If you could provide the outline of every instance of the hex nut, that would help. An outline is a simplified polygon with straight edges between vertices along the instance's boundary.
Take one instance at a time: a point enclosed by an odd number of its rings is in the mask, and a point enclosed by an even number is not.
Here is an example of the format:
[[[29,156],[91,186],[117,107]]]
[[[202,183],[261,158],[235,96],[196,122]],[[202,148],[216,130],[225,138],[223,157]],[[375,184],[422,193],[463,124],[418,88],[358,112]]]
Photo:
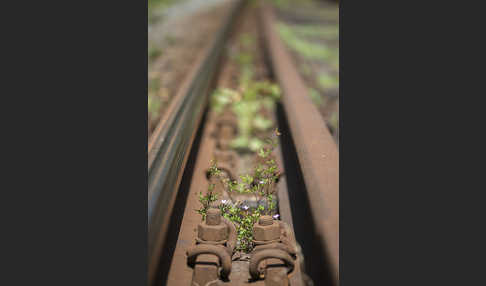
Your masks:
[[[214,194],[215,194],[219,197],[221,197],[223,193],[224,189],[224,186],[220,179],[214,176],[213,176],[209,178],[209,184],[214,185],[214,189],[213,190]]]
[[[221,213],[220,209],[214,208],[212,208],[207,211],[206,220],[206,224],[214,226],[215,225],[219,225],[221,222]]]
[[[235,131],[235,126],[230,125],[226,124],[220,127],[220,137],[227,140],[233,138],[236,132]]]
[[[259,217],[258,224],[262,226],[265,226],[273,224],[273,218],[271,216],[267,215],[263,215]]]
[[[220,139],[218,142],[218,148],[221,150],[229,150],[231,142],[231,139],[227,139],[221,138]]]
[[[235,161],[234,153],[232,151],[228,150],[215,150],[214,155],[215,158],[217,162],[227,162],[231,164],[231,163]]]
[[[260,224],[260,221],[254,224],[253,231],[254,239],[258,241],[266,241],[275,240],[279,238],[280,238],[281,231],[280,228],[279,224],[272,220],[270,225],[269,222],[265,219],[262,220],[263,224],[267,224],[268,225],[264,225]]]
[[[226,224],[222,223],[218,225],[209,225],[205,222],[203,222],[198,225],[198,236],[201,240],[208,241],[220,241],[228,239],[229,232],[228,227]]]
[[[226,110],[218,117],[217,122],[218,126],[222,126],[221,125],[227,124],[235,126],[237,125],[237,117],[232,111]]]

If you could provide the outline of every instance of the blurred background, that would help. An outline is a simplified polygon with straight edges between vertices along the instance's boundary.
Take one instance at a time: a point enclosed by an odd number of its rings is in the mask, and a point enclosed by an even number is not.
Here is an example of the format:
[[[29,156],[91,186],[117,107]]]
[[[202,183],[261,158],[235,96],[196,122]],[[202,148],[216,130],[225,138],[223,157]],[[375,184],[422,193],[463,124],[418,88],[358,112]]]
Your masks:
[[[190,68],[199,53],[208,43],[208,38],[216,32],[224,17],[234,0],[149,0],[148,26],[148,136],[150,137]],[[292,55],[300,74],[304,79],[309,89],[308,94],[318,108],[337,142],[339,117],[338,109],[339,87],[339,16],[338,1],[306,0],[299,1],[283,0],[266,0],[275,7],[278,19],[278,33]]]

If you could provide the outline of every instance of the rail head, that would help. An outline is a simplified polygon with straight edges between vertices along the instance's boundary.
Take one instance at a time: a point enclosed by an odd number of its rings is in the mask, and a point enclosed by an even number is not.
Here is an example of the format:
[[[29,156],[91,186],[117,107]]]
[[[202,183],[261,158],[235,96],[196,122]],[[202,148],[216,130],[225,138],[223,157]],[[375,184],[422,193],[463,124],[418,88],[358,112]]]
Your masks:
[[[207,92],[220,58],[223,44],[227,37],[236,12],[243,1],[236,0],[230,9],[213,40],[199,55],[192,68],[152,136],[149,142],[148,151],[148,273],[149,283],[152,284],[158,264],[159,256],[165,240],[170,219],[183,172],[187,162],[188,156],[207,103]]]
[[[275,11],[268,3],[261,6],[260,15],[263,23],[266,43],[265,47],[269,49],[270,61],[276,77],[283,91],[282,101],[297,152],[299,162],[308,194],[312,214],[316,223],[316,229],[318,238],[325,247],[325,254],[330,265],[334,281],[337,285],[339,281],[339,156],[337,146],[330,133],[321,115],[308,94],[308,90],[302,78],[297,71],[290,54],[287,50],[279,36],[275,26],[276,20]]]

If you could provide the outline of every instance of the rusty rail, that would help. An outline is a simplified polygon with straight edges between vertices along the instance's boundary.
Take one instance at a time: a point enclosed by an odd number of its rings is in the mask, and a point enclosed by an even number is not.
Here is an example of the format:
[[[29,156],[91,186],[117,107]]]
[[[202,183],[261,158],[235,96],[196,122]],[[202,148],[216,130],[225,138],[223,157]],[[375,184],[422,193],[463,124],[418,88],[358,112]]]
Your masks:
[[[318,238],[325,247],[325,252],[320,255],[325,255],[330,265],[334,282],[338,286],[339,279],[339,156],[337,147],[325,123],[308,95],[308,90],[294,65],[291,56],[286,49],[278,34],[274,25],[276,19],[274,10],[268,5],[263,5],[260,14],[263,23],[266,43],[275,75],[283,91],[282,99],[284,108],[294,140],[299,161],[308,193],[312,215],[314,219]]]
[[[217,141],[214,137],[218,129],[217,119],[209,114],[207,121],[203,125],[201,136],[201,143],[195,160],[185,206],[177,240],[167,275],[161,279],[166,279],[165,285],[191,285],[191,281],[197,277],[198,281],[211,281],[217,277],[213,273],[218,268],[217,264],[223,265],[222,259],[211,256],[202,258],[199,265],[200,269],[191,269],[188,265],[187,249],[192,249],[191,245],[194,240],[195,230],[201,221],[200,217],[194,210],[200,207],[197,195],[201,190],[207,189],[208,181],[207,172],[208,164],[217,150]],[[256,269],[262,259],[267,261],[268,265],[272,265],[269,269],[268,276],[277,279],[281,273],[287,282],[294,286],[305,285],[301,268],[303,257],[296,253],[294,249],[285,244],[275,243],[254,248],[263,251],[253,263],[253,279],[256,279]],[[232,265],[233,270],[224,285],[241,285],[242,281],[250,280],[249,264],[242,261],[234,261]],[[279,196],[287,196],[279,202],[283,222],[287,222],[291,229],[294,222],[290,213],[290,203],[288,199],[286,180],[284,176],[278,184],[278,190]],[[223,86],[230,81],[232,75],[221,68],[217,86]],[[281,148],[276,151],[278,164],[283,168]],[[269,280],[252,281],[251,285],[269,285]],[[295,237],[289,234],[288,238],[295,244]],[[239,15],[239,22],[245,17]],[[291,273],[287,278],[287,269]],[[289,253],[282,256],[280,252]],[[267,248],[272,248],[269,254]],[[296,256],[291,258],[289,254]],[[274,259],[279,257],[283,259]]]
[[[148,273],[149,283],[152,284],[158,264],[160,252],[164,245],[168,226],[180,182],[194,138],[196,131],[202,117],[207,100],[207,91],[214,72],[219,62],[224,41],[226,40],[235,15],[243,1],[236,1],[221,26],[212,43],[199,56],[193,68],[175,97],[173,102],[150,140],[148,154]]]
[[[297,260],[293,262],[294,257],[282,254],[279,250],[289,254],[297,252],[285,245],[276,245],[258,246],[256,250],[261,251],[259,255],[254,257],[251,270],[242,261],[229,262],[223,250],[210,246],[190,247],[194,239],[195,230],[200,222],[200,217],[193,211],[200,206],[196,194],[207,186],[208,180],[206,171],[210,160],[216,149],[216,140],[210,135],[216,133],[214,118],[208,116],[208,121],[202,125],[201,120],[207,101],[207,91],[218,67],[224,43],[238,11],[246,1],[238,1],[231,10],[222,28],[212,43],[200,56],[162,121],[154,133],[149,145],[149,204],[148,208],[149,222],[149,285],[153,285],[161,250],[165,246],[169,221],[172,215],[177,192],[196,131],[201,123],[201,141],[188,187],[188,192],[177,240],[167,273],[165,285],[190,285],[192,276],[195,272],[190,266],[204,255],[203,261],[214,262],[214,265],[203,265],[209,269],[221,267],[223,276],[229,276],[223,285],[240,285],[236,281],[244,281],[250,273],[254,280],[259,275],[258,266],[260,260],[267,259],[271,265],[275,262],[277,266],[267,269],[276,277],[287,277],[287,271],[293,272],[287,278],[291,285],[304,285],[302,259],[297,253]],[[318,239],[325,247],[323,253],[314,253],[325,257],[332,270],[333,284],[326,281],[315,281],[316,285],[339,284],[339,209],[338,154],[337,147],[321,116],[307,94],[307,89],[299,75],[288,53],[279,38],[274,27],[275,15],[269,6],[262,6],[260,18],[263,25],[266,43],[275,75],[284,93],[282,99],[303,176]],[[278,184],[279,207],[282,221],[287,223],[290,228],[301,222],[293,219],[285,175]],[[250,282],[254,285],[285,285],[280,283],[273,284],[269,281],[260,280]],[[277,152],[277,161],[281,168],[283,154],[279,148]],[[271,253],[265,248],[275,248]],[[228,265],[232,265],[234,271],[230,271]],[[220,73],[220,82],[225,74]],[[305,248],[311,245],[301,245]]]

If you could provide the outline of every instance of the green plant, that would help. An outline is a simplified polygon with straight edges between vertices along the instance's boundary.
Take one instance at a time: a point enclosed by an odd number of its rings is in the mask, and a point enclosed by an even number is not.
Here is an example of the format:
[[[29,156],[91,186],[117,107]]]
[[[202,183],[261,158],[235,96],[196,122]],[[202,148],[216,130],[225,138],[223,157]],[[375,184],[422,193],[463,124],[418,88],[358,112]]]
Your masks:
[[[253,35],[246,33],[245,33],[241,35],[241,45],[245,48],[251,48],[253,47],[255,43],[255,39]]]
[[[157,93],[159,91],[160,87],[160,83],[159,79],[155,78],[151,79],[149,79],[148,88],[149,92]]]
[[[214,112],[219,113],[228,108],[234,112],[237,117],[238,133],[237,137],[233,139],[230,145],[233,149],[241,151],[250,151],[255,152],[264,146],[264,142],[257,136],[257,132],[269,130],[275,123],[265,115],[265,111],[270,111],[274,109],[275,103],[280,97],[280,90],[277,85],[266,81],[254,81],[253,57],[255,42],[255,38],[250,34],[243,34],[240,39],[236,47],[237,52],[233,54],[231,58],[238,66],[240,71],[238,87],[236,90],[225,88],[216,90],[212,95],[210,100],[211,108]]]
[[[160,109],[162,105],[161,99],[157,97],[150,94],[149,93],[148,100],[148,111],[153,118],[157,117]]]
[[[215,161],[212,161],[209,171],[209,175],[218,178],[229,192],[243,193],[254,195],[257,199],[257,207],[250,207],[241,202],[234,202],[222,200],[219,207],[223,216],[235,224],[237,232],[237,250],[245,252],[250,252],[253,247],[253,226],[258,220],[260,216],[266,214],[270,215],[276,213],[276,202],[275,197],[276,187],[276,183],[280,175],[280,172],[272,154],[278,143],[277,136],[281,135],[276,129],[271,138],[265,140],[266,146],[260,149],[257,155],[260,161],[254,169],[253,174],[239,175],[240,181],[232,181],[223,175],[222,171],[218,169]],[[219,199],[213,192],[214,188],[214,184],[210,184],[205,195],[199,193],[199,200],[203,206],[197,212],[201,214],[203,221],[211,204]],[[273,216],[277,218],[278,214]]]
[[[259,162],[255,168],[252,178],[255,183],[254,192],[263,197],[267,199],[268,205],[267,214],[269,214],[275,210],[275,204],[274,197],[276,189],[275,186],[278,179],[281,175],[275,160],[272,155],[273,151],[277,147],[278,143],[277,137],[281,135],[277,128],[271,137],[266,140],[266,147],[260,149],[258,153]]]
[[[148,0],[148,21],[149,23],[153,23],[157,22],[160,18],[160,15],[164,13],[167,9],[178,2],[181,3],[187,0]]]
[[[240,69],[241,73],[240,78],[240,86],[243,87],[247,86],[252,80],[254,74],[252,66],[242,66]]]
[[[247,50],[250,50],[253,43],[253,38],[250,37],[245,40],[240,41],[242,42],[240,48],[243,48],[244,50],[237,52],[233,57],[233,59],[239,67],[240,71],[239,85],[244,86],[248,84],[252,79],[254,74],[253,67],[253,57],[252,53]]]
[[[338,76],[330,75],[332,74],[323,73],[318,76],[318,82],[321,88],[324,89],[329,89],[338,88],[339,84],[339,80]]]
[[[215,202],[218,198],[216,194],[213,193],[215,185],[216,184],[209,184],[208,189],[205,195],[203,195],[201,191],[199,194],[199,200],[202,205],[201,209],[195,210],[202,216],[202,220],[205,220],[207,213],[207,212],[210,207],[211,203]]]
[[[253,58],[252,54],[245,52],[239,52],[234,56],[234,60],[241,66],[244,65],[248,65],[252,63],[253,59]]]
[[[257,222],[259,218],[262,214],[263,206],[260,205],[257,209],[251,209],[241,203],[233,204],[227,203],[220,205],[220,209],[224,217],[228,219],[235,224],[237,232],[237,245],[236,250],[242,251],[247,253],[251,251],[253,247],[253,225]]]
[[[251,81],[244,85],[240,100],[234,102],[232,106],[233,112],[237,115],[238,121],[238,136],[231,142],[231,147],[235,149],[248,149],[254,152],[263,147],[263,142],[258,138],[254,136],[254,131],[265,131],[272,127],[274,123],[269,119],[264,117],[261,113],[262,109],[273,110],[275,101],[280,98],[280,90],[277,85],[271,83],[266,81],[260,82],[255,82]]]
[[[236,91],[231,89],[225,88],[215,90],[211,96],[210,103],[210,108],[217,113],[219,113],[223,111],[225,107],[231,104],[240,97],[240,94]]]
[[[326,26],[311,24],[297,24],[287,25],[282,22],[278,24],[283,27],[280,29],[285,29],[300,37],[317,37],[322,39],[331,40],[338,40],[339,34],[339,25],[330,25]]]
[[[278,27],[278,31],[280,36],[286,45],[295,52],[299,54],[303,57],[309,60],[331,61],[331,62],[338,58],[338,49],[333,49],[326,45],[313,43],[302,39],[297,36],[295,32],[286,25],[280,24]]]
[[[295,1],[291,0],[273,0],[274,5],[280,8],[294,7],[292,6],[295,5]],[[299,4],[305,3],[306,4],[312,3],[313,0],[302,0],[298,2],[300,3]]]
[[[240,86],[240,90],[235,90],[224,88],[216,90],[211,97],[211,109],[218,113],[222,112],[226,107],[230,108],[237,115],[238,123],[238,136],[230,143],[231,147],[237,150],[249,150],[255,152],[262,148],[264,144],[262,140],[255,136],[255,131],[264,131],[268,130],[274,125],[273,121],[263,115],[261,111],[268,110],[273,110],[275,103],[280,97],[281,91],[277,85],[266,81],[249,81]]]
[[[155,47],[151,46],[153,47],[149,47],[148,52],[148,56],[149,62],[151,62],[158,58],[162,53],[162,50],[159,48]]]

